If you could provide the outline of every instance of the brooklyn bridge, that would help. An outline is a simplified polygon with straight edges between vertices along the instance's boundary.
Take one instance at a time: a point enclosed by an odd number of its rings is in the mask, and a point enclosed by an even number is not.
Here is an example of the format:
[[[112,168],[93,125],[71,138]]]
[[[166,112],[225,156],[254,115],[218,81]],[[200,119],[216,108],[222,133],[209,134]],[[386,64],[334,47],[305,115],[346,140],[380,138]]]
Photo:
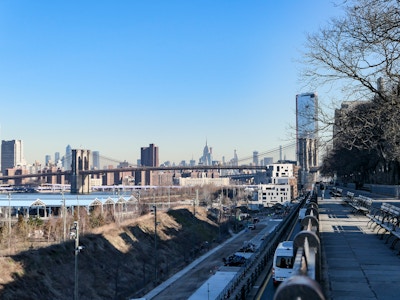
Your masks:
[[[118,167],[112,167],[97,169],[91,167],[91,151],[84,149],[73,149],[71,156],[71,166],[70,170],[56,169],[50,169],[35,173],[29,173],[18,170],[13,174],[8,174],[0,177],[0,183],[18,186],[24,185],[29,180],[44,183],[63,184],[70,183],[70,190],[72,194],[86,194],[91,192],[91,179],[96,179],[100,180],[108,176],[114,177],[112,184],[120,184],[123,177],[128,177],[135,178],[135,184],[144,184],[146,178],[148,179],[152,173],[161,172],[176,174],[174,173],[209,172],[214,174],[210,176],[226,177],[247,178],[254,176],[254,174],[262,172],[267,172],[268,166],[255,165],[247,162],[249,158],[245,158],[240,161],[241,165],[222,165],[218,164],[214,165],[174,166],[139,166],[127,163],[122,164]],[[289,145],[261,153],[262,154],[274,154],[274,152],[294,149],[294,144]]]

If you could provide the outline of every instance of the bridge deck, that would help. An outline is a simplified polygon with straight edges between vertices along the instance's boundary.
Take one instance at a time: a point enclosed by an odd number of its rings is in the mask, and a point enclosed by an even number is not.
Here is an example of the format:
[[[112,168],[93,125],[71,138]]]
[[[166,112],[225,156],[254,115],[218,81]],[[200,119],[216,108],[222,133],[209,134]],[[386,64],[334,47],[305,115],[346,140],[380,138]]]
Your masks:
[[[400,276],[400,257],[396,255],[399,250],[391,250],[388,244],[378,238],[376,234],[367,225],[369,219],[365,215],[352,215],[350,206],[342,204],[342,199],[327,199],[319,201],[320,215],[320,228],[323,251],[323,271],[325,278],[323,285],[328,299],[337,300],[366,299],[400,299],[398,288]],[[378,195],[369,195],[374,199],[374,206],[394,199],[377,199]],[[393,204],[400,206],[400,200]]]

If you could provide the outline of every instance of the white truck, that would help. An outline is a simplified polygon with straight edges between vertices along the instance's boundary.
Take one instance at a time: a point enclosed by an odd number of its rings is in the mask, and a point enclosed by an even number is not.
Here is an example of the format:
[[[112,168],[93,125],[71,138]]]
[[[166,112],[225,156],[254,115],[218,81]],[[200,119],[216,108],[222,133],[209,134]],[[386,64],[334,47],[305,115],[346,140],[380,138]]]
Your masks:
[[[273,284],[276,286],[281,282],[285,281],[287,279],[292,276],[293,270],[294,258],[293,241],[284,241],[279,244],[275,251],[273,262],[272,276],[273,280]]]

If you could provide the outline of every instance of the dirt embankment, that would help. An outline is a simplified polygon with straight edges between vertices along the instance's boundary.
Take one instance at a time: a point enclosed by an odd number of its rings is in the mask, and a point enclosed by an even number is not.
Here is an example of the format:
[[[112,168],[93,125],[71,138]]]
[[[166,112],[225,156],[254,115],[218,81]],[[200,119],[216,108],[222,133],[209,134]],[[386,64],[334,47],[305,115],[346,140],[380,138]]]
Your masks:
[[[80,243],[84,248],[82,252],[78,254],[76,264],[74,252],[74,240],[35,250],[29,250],[10,256],[0,258],[0,299],[72,299],[74,295],[75,279],[75,269],[77,265],[79,299],[127,299],[131,297],[140,297],[155,286],[155,281],[160,282],[166,279],[205,251],[207,247],[213,247],[213,242],[226,230],[220,230],[215,222],[209,218],[205,209],[198,207],[195,217],[189,207],[181,207],[165,212],[157,212],[157,237],[155,241],[155,220],[154,215],[148,214],[137,219],[124,222],[119,225],[111,224],[98,228],[91,233],[80,236]]]

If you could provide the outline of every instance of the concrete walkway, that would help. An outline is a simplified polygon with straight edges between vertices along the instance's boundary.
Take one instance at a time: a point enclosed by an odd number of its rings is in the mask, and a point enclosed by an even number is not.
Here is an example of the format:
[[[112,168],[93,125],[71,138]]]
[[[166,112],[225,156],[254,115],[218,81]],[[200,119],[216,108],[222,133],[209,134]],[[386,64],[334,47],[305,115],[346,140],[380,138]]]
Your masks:
[[[324,281],[323,285],[327,299],[337,300],[374,299],[385,300],[400,299],[400,258],[397,254],[399,249],[393,250],[382,240],[367,225],[369,219],[365,216],[352,214],[349,206],[343,204],[341,198],[319,200],[320,220],[320,229],[321,237]],[[372,199],[377,199],[375,205],[386,200],[391,200],[392,204],[400,206],[400,202],[393,199],[384,199],[370,195]]]

